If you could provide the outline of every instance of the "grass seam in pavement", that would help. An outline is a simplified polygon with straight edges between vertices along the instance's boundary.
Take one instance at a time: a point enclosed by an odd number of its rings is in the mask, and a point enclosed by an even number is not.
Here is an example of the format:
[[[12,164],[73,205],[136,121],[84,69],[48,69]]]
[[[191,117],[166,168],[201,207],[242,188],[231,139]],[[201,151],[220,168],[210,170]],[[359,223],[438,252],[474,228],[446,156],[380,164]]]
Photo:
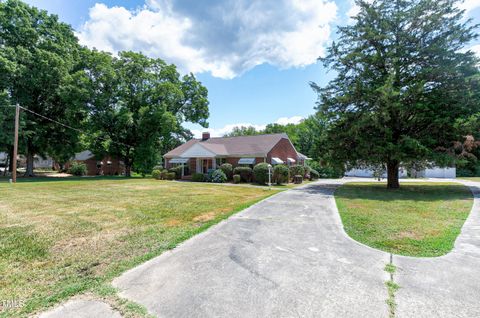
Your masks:
[[[394,318],[396,315],[396,307],[397,305],[395,299],[395,295],[396,291],[401,287],[394,281],[394,274],[396,271],[396,267],[393,263],[393,254],[390,253],[390,262],[385,266],[384,270],[388,273],[390,274],[390,276],[389,280],[385,282],[386,288],[387,286],[388,296],[386,302],[389,308],[389,316],[390,318]]]

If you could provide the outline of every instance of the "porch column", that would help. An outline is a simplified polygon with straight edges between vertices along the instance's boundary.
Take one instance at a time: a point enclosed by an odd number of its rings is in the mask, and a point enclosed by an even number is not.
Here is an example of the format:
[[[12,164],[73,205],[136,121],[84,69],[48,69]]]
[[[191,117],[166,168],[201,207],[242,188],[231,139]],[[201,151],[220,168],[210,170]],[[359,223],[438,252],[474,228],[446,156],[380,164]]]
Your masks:
[[[216,170],[216,158],[212,158],[212,169],[215,170]]]
[[[197,173],[201,173],[203,172],[201,159],[197,158],[196,161],[196,171]]]

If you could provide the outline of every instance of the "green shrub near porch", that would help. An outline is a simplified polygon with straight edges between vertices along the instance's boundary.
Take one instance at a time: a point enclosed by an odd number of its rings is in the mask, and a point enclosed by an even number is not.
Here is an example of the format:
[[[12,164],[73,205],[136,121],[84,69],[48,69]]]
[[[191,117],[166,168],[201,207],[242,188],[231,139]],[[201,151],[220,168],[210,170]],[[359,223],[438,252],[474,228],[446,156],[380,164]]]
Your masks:
[[[286,183],[288,183],[289,179],[289,170],[288,166],[284,165],[275,165],[273,171],[273,178],[274,182],[278,184],[278,185]]]

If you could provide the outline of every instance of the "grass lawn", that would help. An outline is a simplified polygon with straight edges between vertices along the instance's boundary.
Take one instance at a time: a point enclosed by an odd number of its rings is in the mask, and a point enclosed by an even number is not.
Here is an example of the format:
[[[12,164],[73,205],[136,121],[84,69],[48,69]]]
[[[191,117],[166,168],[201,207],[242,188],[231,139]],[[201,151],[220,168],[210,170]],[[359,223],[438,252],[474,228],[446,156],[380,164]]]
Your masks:
[[[336,190],[335,196],[345,230],[353,239],[372,247],[396,254],[421,257],[432,257],[447,254],[453,247],[456,239],[472,207],[473,202],[472,195],[469,189],[462,185],[450,183],[402,183],[400,190],[387,190],[384,183],[347,183]]]
[[[470,181],[480,182],[480,177],[462,177],[460,178],[459,176],[460,179]]]
[[[269,191],[261,188],[221,186],[198,183],[186,183],[140,179],[105,178],[101,179],[84,178],[79,180],[59,180],[45,179],[35,182],[21,182],[15,185],[4,182],[0,183],[0,300],[17,300],[25,304],[20,309],[0,309],[0,317],[21,316],[40,311],[73,295],[88,292],[106,297],[111,294],[116,294],[109,285],[111,279],[126,270],[156,256],[236,212],[278,191]]]

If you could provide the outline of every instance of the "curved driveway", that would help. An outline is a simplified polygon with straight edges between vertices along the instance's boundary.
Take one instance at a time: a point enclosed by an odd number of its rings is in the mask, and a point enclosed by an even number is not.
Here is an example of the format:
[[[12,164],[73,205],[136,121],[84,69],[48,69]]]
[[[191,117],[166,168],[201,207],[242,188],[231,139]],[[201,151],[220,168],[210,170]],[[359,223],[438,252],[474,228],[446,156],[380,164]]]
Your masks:
[[[311,185],[278,194],[238,214],[170,251],[124,274],[113,282],[120,289],[122,296],[144,305],[154,316],[165,317],[388,317],[386,282],[389,278],[383,268],[390,260],[389,254],[370,248],[350,239],[345,233],[333,197],[333,192],[342,181],[324,180]],[[398,269],[394,279],[401,287],[396,296],[398,317],[480,317],[480,219],[479,188],[470,183],[476,197],[474,207],[456,243],[454,251],[444,257],[424,259],[394,256],[393,261]]]
[[[389,254],[366,247],[348,238],[344,233],[332,194],[341,181],[324,181],[311,185],[280,193],[238,214],[170,251],[126,273],[114,281],[114,285],[120,289],[122,296],[144,305],[152,314],[162,317],[388,317],[387,298],[385,265],[389,262]]]

